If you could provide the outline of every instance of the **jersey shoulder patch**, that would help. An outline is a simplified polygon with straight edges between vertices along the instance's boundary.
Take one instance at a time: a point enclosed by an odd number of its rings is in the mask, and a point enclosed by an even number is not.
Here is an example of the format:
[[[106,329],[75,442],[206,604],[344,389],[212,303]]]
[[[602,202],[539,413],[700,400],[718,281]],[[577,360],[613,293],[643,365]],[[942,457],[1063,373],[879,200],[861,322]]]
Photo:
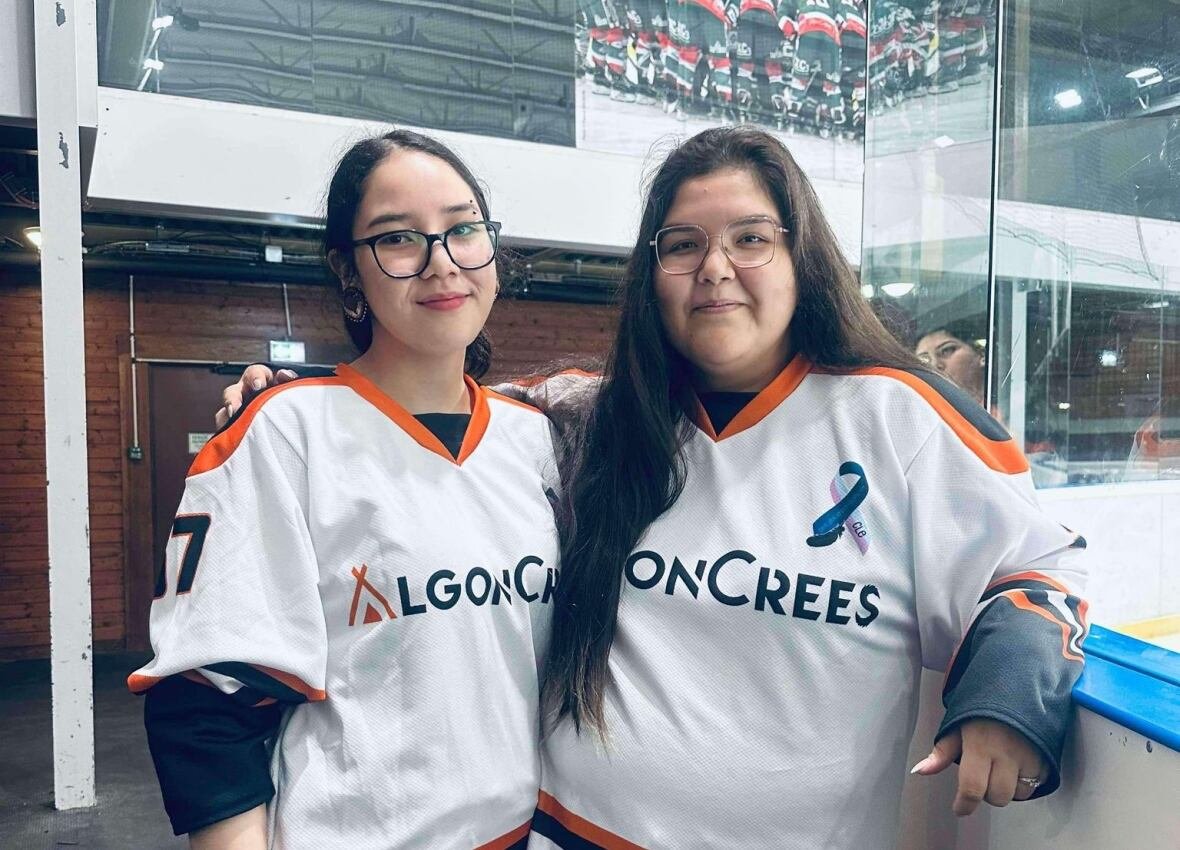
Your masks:
[[[928,370],[872,367],[853,371],[853,375],[873,375],[891,378],[908,386],[930,406],[969,449],[991,469],[1007,474],[1018,474],[1029,470],[1028,461],[1005,427],[994,418],[970,395],[948,379]]]

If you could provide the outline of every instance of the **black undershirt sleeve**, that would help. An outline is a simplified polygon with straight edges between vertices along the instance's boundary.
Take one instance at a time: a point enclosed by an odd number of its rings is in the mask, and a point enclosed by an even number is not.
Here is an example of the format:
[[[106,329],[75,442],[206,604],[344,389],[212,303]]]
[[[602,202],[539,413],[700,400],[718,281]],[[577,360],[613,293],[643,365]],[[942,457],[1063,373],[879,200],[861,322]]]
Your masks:
[[[275,790],[270,777],[268,741],[274,737],[281,719],[282,705],[277,703],[256,707],[241,704],[218,689],[174,675],[153,686],[145,695],[145,724],[149,746],[160,784],[164,805],[176,835],[182,835],[242,813],[271,800]]]

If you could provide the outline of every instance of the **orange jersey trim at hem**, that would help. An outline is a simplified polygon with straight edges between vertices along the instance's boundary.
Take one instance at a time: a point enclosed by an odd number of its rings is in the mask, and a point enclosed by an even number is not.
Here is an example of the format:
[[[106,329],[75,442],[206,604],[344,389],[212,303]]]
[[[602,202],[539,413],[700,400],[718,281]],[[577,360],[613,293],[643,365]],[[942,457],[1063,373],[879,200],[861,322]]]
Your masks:
[[[297,677],[275,669],[261,665],[251,664],[250,666],[272,678],[289,688],[302,694],[310,701],[324,701],[327,697],[326,691],[314,688],[307,684]],[[164,677],[155,677],[134,673],[128,676],[127,683],[129,690],[136,694],[142,694],[161,681]]]
[[[884,367],[874,367],[850,372],[854,375],[872,375],[889,377],[904,383],[916,392],[933,408],[965,445],[991,469],[1008,474],[1018,474],[1029,471],[1028,461],[1011,437],[1003,441],[992,440],[982,434],[949,402],[932,387],[921,379],[905,371]]]
[[[594,843],[607,850],[646,850],[642,846],[631,842],[575,814],[566,808],[553,796],[543,790],[539,792],[538,809],[551,816],[571,832],[578,836]]]
[[[527,836],[530,832],[532,823],[531,819],[511,831],[499,837],[478,846],[473,850],[506,850]]]
[[[770,384],[758,393],[726,426],[718,435],[698,397],[694,395],[695,409],[690,413],[697,427],[715,442],[720,442],[757,425],[795,391],[812,369],[812,363],[802,355],[796,355]]]

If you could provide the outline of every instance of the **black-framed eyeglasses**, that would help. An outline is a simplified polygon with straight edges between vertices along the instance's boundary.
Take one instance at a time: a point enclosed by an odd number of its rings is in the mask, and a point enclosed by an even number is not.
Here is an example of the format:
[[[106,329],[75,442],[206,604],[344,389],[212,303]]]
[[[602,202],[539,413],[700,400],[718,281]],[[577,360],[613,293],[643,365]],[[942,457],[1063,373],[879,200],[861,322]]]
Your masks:
[[[790,231],[768,216],[751,216],[735,220],[726,225],[719,234],[722,249],[735,268],[752,268],[768,264],[774,257],[779,234]],[[710,250],[710,237],[703,228],[697,225],[674,225],[660,229],[649,243],[655,250],[657,261],[661,269],[667,274],[691,274],[701,268]]]
[[[405,279],[418,276],[427,268],[434,243],[439,241],[454,264],[463,270],[475,270],[489,265],[495,259],[501,222],[485,220],[459,222],[441,233],[430,234],[410,229],[391,231],[352,241],[353,248],[366,245],[371,249],[375,262],[384,274],[394,279]]]

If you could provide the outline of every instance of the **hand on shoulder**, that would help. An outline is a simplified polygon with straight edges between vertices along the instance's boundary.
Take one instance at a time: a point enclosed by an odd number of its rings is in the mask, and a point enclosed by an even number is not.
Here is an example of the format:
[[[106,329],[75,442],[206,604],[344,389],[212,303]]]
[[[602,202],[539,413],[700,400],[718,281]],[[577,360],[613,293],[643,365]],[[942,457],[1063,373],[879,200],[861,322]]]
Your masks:
[[[258,394],[268,388],[291,381],[299,377],[297,373],[289,369],[281,369],[276,372],[264,364],[252,364],[245,369],[240,379],[223,390],[221,404],[215,415],[215,423],[218,430],[222,429],[237,412]]]

